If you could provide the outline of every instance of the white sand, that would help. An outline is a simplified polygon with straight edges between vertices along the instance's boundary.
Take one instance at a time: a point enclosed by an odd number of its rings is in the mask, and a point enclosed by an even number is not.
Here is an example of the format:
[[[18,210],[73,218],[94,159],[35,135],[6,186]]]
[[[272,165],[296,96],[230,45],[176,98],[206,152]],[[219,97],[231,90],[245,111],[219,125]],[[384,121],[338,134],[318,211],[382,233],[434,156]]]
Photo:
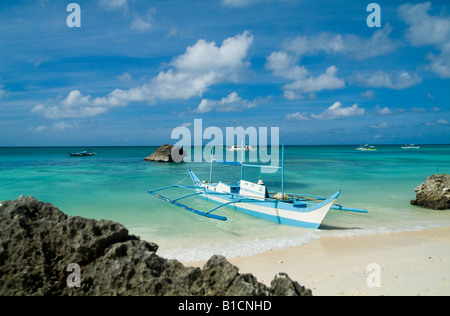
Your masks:
[[[259,281],[269,285],[277,272],[285,272],[294,280],[312,290],[314,296],[327,295],[402,295],[406,296],[425,295],[450,295],[450,226],[428,230],[409,232],[371,235],[355,237],[329,237],[316,240],[309,244],[285,249],[271,251],[257,256],[229,259],[230,262],[238,267],[240,273],[252,273]],[[186,263],[184,264],[199,267],[203,266],[204,262]],[[379,274],[375,268],[379,266]]]

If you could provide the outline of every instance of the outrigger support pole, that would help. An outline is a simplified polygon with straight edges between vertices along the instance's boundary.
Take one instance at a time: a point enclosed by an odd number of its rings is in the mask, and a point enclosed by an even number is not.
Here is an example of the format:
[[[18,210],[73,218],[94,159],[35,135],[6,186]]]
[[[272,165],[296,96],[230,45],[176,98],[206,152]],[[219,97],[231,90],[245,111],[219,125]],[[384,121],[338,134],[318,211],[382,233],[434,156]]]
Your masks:
[[[282,192],[281,198],[284,199],[284,144],[282,144],[282,158],[281,165],[282,163],[281,170],[281,194]]]
[[[212,179],[213,165],[215,151],[215,147],[214,146],[211,150],[211,157],[210,172],[210,183],[212,183]]]
[[[245,144],[245,136],[246,135],[242,134],[241,149],[241,179],[239,180],[243,180],[243,170],[245,159],[245,146],[244,148]]]

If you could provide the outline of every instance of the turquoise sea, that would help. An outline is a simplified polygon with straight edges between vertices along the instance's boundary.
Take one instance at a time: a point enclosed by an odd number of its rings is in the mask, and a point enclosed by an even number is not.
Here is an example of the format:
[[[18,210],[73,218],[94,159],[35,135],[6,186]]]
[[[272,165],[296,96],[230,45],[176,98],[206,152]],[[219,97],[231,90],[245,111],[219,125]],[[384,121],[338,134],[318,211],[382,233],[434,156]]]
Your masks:
[[[117,221],[126,226],[131,233],[158,244],[160,255],[185,261],[204,260],[216,253],[231,257],[253,255],[270,250],[304,244],[325,236],[357,236],[367,234],[417,230],[450,225],[450,211],[434,211],[410,205],[410,200],[415,198],[414,189],[432,174],[450,173],[450,145],[421,145],[420,149],[401,149],[400,145],[377,146],[377,151],[357,151],[355,146],[287,146],[285,150],[285,191],[328,196],[342,189],[338,202],[347,207],[368,209],[368,214],[351,213],[331,210],[320,229],[314,230],[284,226],[246,215],[224,207],[216,213],[228,217],[228,221],[224,222],[198,216],[150,196],[145,190],[176,184],[191,185],[187,171],[190,167],[201,179],[209,179],[210,164],[206,162],[186,162],[179,164],[168,164],[145,162],[144,158],[152,153],[157,147],[100,147],[92,148],[98,156],[71,158],[66,156],[67,152],[80,151],[84,148],[0,148],[0,201],[15,199],[21,195],[29,195],[46,202],[51,202],[68,215]],[[280,190],[280,173],[260,174],[258,169],[248,168],[245,179],[255,181],[261,178],[271,190]],[[233,183],[239,179],[239,167],[215,164],[214,169],[214,179]],[[191,198],[184,203],[210,210],[214,205],[197,198]],[[183,195],[183,191],[173,190],[171,196]]]

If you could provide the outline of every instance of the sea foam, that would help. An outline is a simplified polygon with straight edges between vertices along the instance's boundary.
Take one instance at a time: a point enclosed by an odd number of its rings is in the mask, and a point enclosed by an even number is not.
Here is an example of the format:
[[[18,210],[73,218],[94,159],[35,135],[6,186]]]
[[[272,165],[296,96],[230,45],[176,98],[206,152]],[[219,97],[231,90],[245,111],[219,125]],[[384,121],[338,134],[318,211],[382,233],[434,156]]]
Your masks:
[[[240,257],[245,257],[254,256],[274,250],[278,250],[293,247],[305,245],[321,238],[330,238],[357,237],[370,235],[396,233],[416,231],[442,227],[447,225],[433,224],[428,225],[417,225],[406,227],[383,227],[364,229],[353,229],[333,231],[332,230],[322,231],[318,230],[299,236],[262,239],[255,239],[247,241],[238,242],[233,244],[220,242],[194,247],[166,249],[160,249],[159,254],[165,258],[178,260],[182,262],[193,262],[207,260],[214,255],[222,255],[229,259]]]

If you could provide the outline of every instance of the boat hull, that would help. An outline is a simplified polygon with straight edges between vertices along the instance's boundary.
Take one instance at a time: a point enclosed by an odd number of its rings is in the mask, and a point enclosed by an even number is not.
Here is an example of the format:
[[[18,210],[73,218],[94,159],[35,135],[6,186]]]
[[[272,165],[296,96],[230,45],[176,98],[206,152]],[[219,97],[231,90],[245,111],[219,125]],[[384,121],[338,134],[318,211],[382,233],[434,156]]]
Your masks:
[[[329,210],[336,200],[336,198],[331,199],[319,207],[306,209],[297,208],[292,204],[280,201],[263,201],[255,203],[253,202],[249,203],[243,202],[235,203],[231,203],[238,200],[225,196],[219,196],[212,194],[199,194],[200,198],[220,204],[229,203],[226,206],[233,209],[247,214],[253,216],[274,222],[280,224],[291,226],[318,229]],[[203,189],[197,191],[203,193]]]

